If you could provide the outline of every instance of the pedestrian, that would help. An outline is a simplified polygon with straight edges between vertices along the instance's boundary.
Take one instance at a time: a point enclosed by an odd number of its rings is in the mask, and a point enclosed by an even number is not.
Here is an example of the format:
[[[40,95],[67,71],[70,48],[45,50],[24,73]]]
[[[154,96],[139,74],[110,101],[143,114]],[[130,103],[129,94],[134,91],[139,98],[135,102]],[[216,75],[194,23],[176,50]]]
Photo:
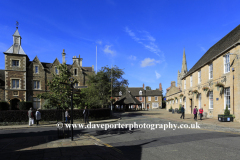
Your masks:
[[[193,112],[194,116],[194,119],[197,120],[197,116],[198,110],[196,105]]]
[[[184,119],[185,114],[184,116],[185,113],[183,112],[185,112],[184,105],[182,105],[181,110],[182,115],[180,116],[182,117],[179,117]]]
[[[30,108],[28,112],[29,124],[29,126],[32,126],[34,123],[34,117],[32,112],[32,108]]]
[[[70,116],[68,112],[68,109],[66,109],[65,114],[66,123],[69,123],[69,120]]]
[[[39,125],[39,122],[41,118],[41,112],[40,114],[39,110],[38,108],[35,114],[36,120],[36,125]]]
[[[203,108],[200,108],[199,111],[200,116],[200,120],[202,120],[203,114]]]
[[[88,111],[87,106],[85,106],[85,108],[83,112],[84,116],[85,125],[89,123],[88,119],[89,115],[89,109]]]

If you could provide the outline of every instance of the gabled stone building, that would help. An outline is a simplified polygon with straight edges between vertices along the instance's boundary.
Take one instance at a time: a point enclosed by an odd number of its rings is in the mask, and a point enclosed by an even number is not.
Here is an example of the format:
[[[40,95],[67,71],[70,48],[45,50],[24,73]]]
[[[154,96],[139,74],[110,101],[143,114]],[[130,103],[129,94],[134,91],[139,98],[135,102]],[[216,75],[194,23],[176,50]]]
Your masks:
[[[239,25],[210,48],[182,78],[182,88],[181,92],[176,92],[175,94],[167,95],[167,109],[171,108],[171,106],[175,109],[176,102],[175,97],[183,99],[182,100],[181,104],[185,104],[185,112],[191,114],[195,105],[199,108],[203,108],[204,112],[204,115],[210,118],[218,118],[218,114],[223,114],[227,107],[231,114],[235,115],[235,120],[240,122],[240,101],[237,99],[240,95],[240,25]]]
[[[43,103],[43,100],[41,100],[36,97],[39,93],[48,92],[47,82],[52,80],[53,77],[52,74],[59,74],[57,67],[60,63],[58,59],[56,58],[53,63],[46,63],[39,60],[37,56],[31,61],[27,55],[22,48],[21,43],[22,38],[20,35],[17,27],[15,32],[13,35],[13,45],[4,53],[5,57],[5,70],[0,70],[0,100],[3,100],[9,102],[13,108],[18,106],[18,101],[33,101],[34,108],[40,108]],[[82,85],[80,86],[86,85],[87,75],[94,74],[94,66],[90,67],[82,67],[82,58],[74,56],[73,58],[73,62],[71,65],[67,64],[69,70],[73,75],[74,79],[77,79],[79,83],[74,85]],[[64,63],[66,54],[63,48],[62,57],[62,63]]]
[[[133,105],[129,106],[129,108],[136,109],[148,109],[146,108],[153,109],[157,109],[162,107],[162,86],[160,82],[159,87],[159,89],[157,90],[145,90],[144,84],[143,83],[143,87],[128,87],[127,90],[130,94],[132,96],[138,100],[141,104],[142,105]],[[120,92],[115,94],[115,99],[116,101],[122,99],[119,97],[123,97],[127,94],[121,91]],[[122,106],[117,106],[120,107]]]

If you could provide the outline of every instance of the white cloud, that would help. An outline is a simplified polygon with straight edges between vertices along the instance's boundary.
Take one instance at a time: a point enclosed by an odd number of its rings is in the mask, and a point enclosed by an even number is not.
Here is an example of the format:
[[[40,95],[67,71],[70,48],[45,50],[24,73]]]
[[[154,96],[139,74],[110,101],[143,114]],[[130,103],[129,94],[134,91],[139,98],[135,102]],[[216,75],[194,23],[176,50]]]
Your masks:
[[[156,71],[155,70],[156,78],[158,79],[162,76]]]
[[[130,60],[134,60],[135,61],[137,57],[132,55],[128,57]]]
[[[105,52],[103,53],[114,55],[115,53],[116,52],[110,49],[111,45],[105,45],[105,47],[103,51]]]
[[[157,64],[155,63],[160,63],[160,61],[156,61],[155,59],[146,58],[142,61],[141,62],[141,67],[151,66]]]
[[[156,55],[160,56],[159,53],[161,52],[157,45],[154,43],[156,39],[152,36],[148,33],[150,32],[144,31],[137,31],[142,35],[139,35],[145,38],[138,38],[134,32],[127,27],[125,27],[125,32],[127,32],[131,38],[135,40],[137,42],[141,44],[147,49],[151,52],[155,53]]]

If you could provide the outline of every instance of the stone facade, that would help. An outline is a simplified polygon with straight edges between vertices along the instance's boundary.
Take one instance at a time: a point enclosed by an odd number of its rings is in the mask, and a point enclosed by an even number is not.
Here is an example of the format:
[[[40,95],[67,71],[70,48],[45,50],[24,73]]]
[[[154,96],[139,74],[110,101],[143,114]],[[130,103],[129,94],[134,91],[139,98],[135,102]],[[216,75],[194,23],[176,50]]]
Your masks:
[[[179,104],[185,104],[185,112],[191,114],[195,105],[199,108],[203,108],[205,116],[217,119],[218,114],[223,114],[226,107],[226,105],[229,109],[231,114],[235,115],[235,120],[240,122],[240,101],[237,99],[240,95],[240,53],[240,25],[237,27],[208,50],[203,56],[193,67],[182,79],[182,90],[173,94],[168,94],[167,99],[167,109],[174,108],[178,108]],[[224,85],[224,87],[217,87],[216,84],[220,83]],[[182,100],[176,103],[175,97]],[[202,89],[207,89],[205,91]],[[182,95],[183,97],[179,96]]]
[[[61,64],[57,58],[55,59],[53,63],[44,63],[39,60],[37,56],[31,61],[30,60],[23,50],[21,46],[21,37],[19,33],[17,28],[13,36],[13,44],[5,53],[4,51],[5,57],[5,70],[0,70],[0,100],[4,100],[10,103],[15,107],[19,101],[34,101],[34,108],[41,108],[43,101],[36,98],[38,94],[50,91],[47,85],[47,82],[52,80],[53,76],[52,74],[59,74],[56,67]],[[82,58],[74,56],[72,65],[67,64],[69,70],[73,75],[74,79],[77,79],[79,83],[74,85],[82,86],[86,85],[87,75],[94,74],[94,66],[90,67],[82,67]],[[65,50],[63,50],[62,57],[65,63],[65,54],[66,56]],[[14,104],[11,103],[14,101]]]

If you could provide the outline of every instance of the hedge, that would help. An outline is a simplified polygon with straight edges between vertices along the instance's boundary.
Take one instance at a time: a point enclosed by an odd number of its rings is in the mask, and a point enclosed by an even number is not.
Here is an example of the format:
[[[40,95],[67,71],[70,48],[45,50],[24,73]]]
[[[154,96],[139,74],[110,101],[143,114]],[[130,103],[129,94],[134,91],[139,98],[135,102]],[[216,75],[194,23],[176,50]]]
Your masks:
[[[28,117],[28,110],[8,110],[6,111],[0,111],[0,122],[26,122],[29,120]],[[39,110],[41,114],[41,120],[46,121],[56,121],[57,119],[60,121],[62,120],[62,116],[64,116],[65,111],[63,110],[58,110],[54,109],[56,110]],[[111,111],[110,109],[89,109],[89,119],[101,119],[105,118],[110,117]],[[83,119],[83,110],[81,109],[76,109],[78,110],[73,110],[73,119]],[[33,110],[33,114],[35,115],[36,110]],[[69,114],[71,115],[71,110],[68,110]]]
[[[1,101],[0,104],[0,110],[9,110],[9,103],[5,102],[6,101]]]

